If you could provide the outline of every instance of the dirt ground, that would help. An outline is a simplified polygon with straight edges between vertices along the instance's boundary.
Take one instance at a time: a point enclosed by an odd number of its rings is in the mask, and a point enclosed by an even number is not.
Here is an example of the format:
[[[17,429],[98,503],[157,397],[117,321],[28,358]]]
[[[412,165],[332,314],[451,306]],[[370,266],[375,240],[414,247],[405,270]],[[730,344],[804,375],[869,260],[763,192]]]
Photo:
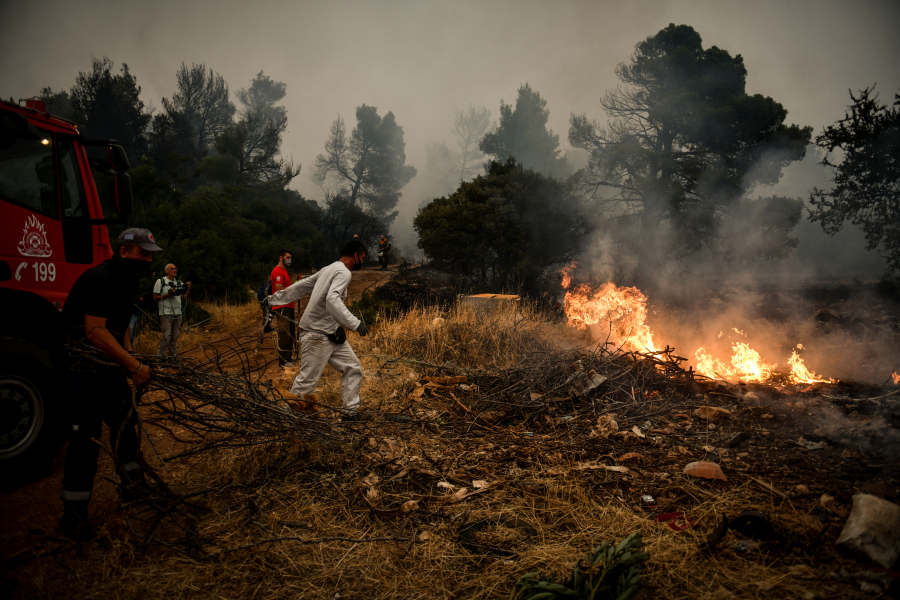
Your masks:
[[[19,555],[30,547],[37,537],[57,537],[56,525],[62,513],[62,501],[60,497],[65,459],[65,447],[45,477],[14,490],[0,494],[0,540],[2,547],[0,554],[4,559]],[[121,508],[116,488],[111,480],[113,476],[113,461],[107,454],[101,452],[91,504],[91,515],[115,514]],[[196,355],[197,350],[190,350],[207,340],[219,338],[223,329],[238,330],[242,325],[259,328],[255,315],[251,309],[243,314],[251,323],[235,323],[227,319],[217,319],[214,325],[198,330],[188,330],[180,337],[179,344],[187,356]],[[387,282],[396,271],[383,272],[376,268],[367,267],[355,273],[348,291],[348,304],[358,300],[364,291],[371,290]],[[138,351],[152,353],[158,341],[158,331],[142,334],[137,341]],[[8,597],[17,587],[9,577],[11,572],[4,568],[6,579],[0,581],[0,598]],[[260,351],[272,360],[275,356],[275,340],[268,338]],[[299,302],[298,315],[306,307],[307,298]],[[104,427],[103,443],[108,445],[108,429]]]
[[[91,510],[99,540],[82,546],[71,545],[56,534],[63,454],[48,477],[0,496],[0,597],[235,598],[507,598],[521,574],[536,571],[566,575],[576,559],[597,544],[641,530],[649,558],[639,598],[896,598],[897,574],[839,555],[833,546],[850,510],[852,494],[862,491],[894,501],[898,500],[900,397],[895,387],[868,386],[848,381],[810,385],[737,385],[690,379],[660,359],[618,354],[580,354],[581,334],[523,311],[485,313],[461,305],[453,309],[425,309],[377,326],[370,337],[350,339],[366,369],[362,396],[373,421],[348,431],[347,442],[337,449],[292,442],[230,450],[171,465],[165,480],[183,490],[207,489],[193,543],[170,525],[158,537],[171,545],[138,543],[112,483],[112,462],[102,454]],[[215,317],[208,328],[186,333],[180,344],[190,356],[228,335],[255,337],[258,315],[253,306],[238,310],[208,307]],[[746,511],[759,511],[773,530],[766,536],[716,532],[724,515],[731,520]],[[607,378],[595,391],[568,394],[553,390],[571,378],[576,357],[579,368]],[[355,272],[349,301],[389,280],[382,271]],[[317,393],[323,405],[340,405],[340,375],[328,368]],[[726,480],[684,475],[686,464],[702,460],[718,463]],[[165,457],[187,446],[165,431],[151,430],[156,450]],[[266,379],[286,384],[296,371],[265,367]],[[274,361],[274,342],[267,336],[257,357]],[[164,466],[145,448],[148,463],[161,474]],[[150,338],[139,349],[153,350]]]

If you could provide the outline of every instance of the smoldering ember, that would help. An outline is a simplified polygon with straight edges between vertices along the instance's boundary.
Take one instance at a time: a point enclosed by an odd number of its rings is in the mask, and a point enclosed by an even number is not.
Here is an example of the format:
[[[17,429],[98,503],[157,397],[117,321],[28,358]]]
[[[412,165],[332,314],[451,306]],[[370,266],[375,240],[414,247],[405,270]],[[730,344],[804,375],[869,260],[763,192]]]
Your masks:
[[[135,5],[93,0],[76,9],[54,1],[40,11],[22,3],[0,11],[0,195],[0,470],[0,598],[481,598],[543,599],[900,598],[900,90],[896,3],[740,3],[472,3],[197,3]]]

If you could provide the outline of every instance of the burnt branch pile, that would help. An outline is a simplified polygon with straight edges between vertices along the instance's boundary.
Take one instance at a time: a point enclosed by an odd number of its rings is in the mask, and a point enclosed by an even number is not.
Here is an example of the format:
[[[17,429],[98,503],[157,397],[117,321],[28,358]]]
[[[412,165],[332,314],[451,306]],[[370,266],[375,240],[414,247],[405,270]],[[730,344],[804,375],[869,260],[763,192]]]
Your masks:
[[[204,358],[197,360],[175,360],[154,355],[136,355],[137,359],[152,369],[152,379],[146,388],[134,391],[133,411],[144,453],[139,459],[146,479],[136,486],[114,480],[126,502],[125,522],[141,545],[160,544],[193,556],[210,556],[209,551],[227,531],[200,533],[201,517],[207,512],[208,498],[215,495],[241,493],[248,488],[247,482],[217,481],[215,486],[198,488],[198,482],[186,477],[174,482],[166,474],[174,464],[221,460],[229,452],[276,446],[319,448],[340,445],[355,434],[336,420],[293,410],[281,399],[285,394],[264,376],[268,361],[252,352],[253,340],[234,337],[206,345]],[[76,370],[111,369],[120,368],[95,349],[82,345],[69,352]],[[162,448],[151,433],[161,430],[170,441]],[[150,451],[158,459],[157,468],[152,467],[144,457]],[[251,482],[250,489],[265,485],[264,477]],[[340,414],[329,407],[322,407],[325,413]],[[109,448],[104,448],[112,459],[116,460]]]
[[[189,448],[165,459],[172,460],[209,452],[218,449],[263,445],[290,440],[295,443],[322,444],[341,442],[343,436],[339,424],[295,411],[279,399],[284,395],[263,376],[265,364],[258,366],[247,349],[248,343],[235,339],[234,344],[223,351],[218,346],[211,357],[204,361],[176,360],[150,355],[136,355],[137,359],[152,369],[152,378],[146,389],[141,390],[140,413],[141,422],[167,430],[177,440],[190,444]],[[81,361],[75,368],[117,368],[96,350],[80,347],[72,355]]]

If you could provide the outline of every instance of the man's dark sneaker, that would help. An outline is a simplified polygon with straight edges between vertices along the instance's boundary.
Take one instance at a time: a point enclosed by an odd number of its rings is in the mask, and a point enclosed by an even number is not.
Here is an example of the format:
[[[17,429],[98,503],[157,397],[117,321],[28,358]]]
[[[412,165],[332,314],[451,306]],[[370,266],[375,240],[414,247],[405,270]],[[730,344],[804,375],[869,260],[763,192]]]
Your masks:
[[[354,412],[345,414],[342,418],[341,422],[360,422],[366,420],[364,416],[358,411]]]
[[[64,501],[64,513],[59,523],[59,530],[66,537],[77,542],[86,542],[96,538],[96,533],[90,524],[87,511],[88,501]]]

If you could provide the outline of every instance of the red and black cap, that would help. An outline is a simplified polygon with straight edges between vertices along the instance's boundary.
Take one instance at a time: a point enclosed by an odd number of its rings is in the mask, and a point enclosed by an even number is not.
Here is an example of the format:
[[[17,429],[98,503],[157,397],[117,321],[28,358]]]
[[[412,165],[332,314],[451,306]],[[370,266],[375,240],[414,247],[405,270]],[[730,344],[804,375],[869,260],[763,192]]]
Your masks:
[[[122,232],[118,237],[117,244],[133,243],[137,244],[145,250],[153,252],[159,252],[164,250],[156,244],[154,236],[149,230],[140,228],[129,228]]]

